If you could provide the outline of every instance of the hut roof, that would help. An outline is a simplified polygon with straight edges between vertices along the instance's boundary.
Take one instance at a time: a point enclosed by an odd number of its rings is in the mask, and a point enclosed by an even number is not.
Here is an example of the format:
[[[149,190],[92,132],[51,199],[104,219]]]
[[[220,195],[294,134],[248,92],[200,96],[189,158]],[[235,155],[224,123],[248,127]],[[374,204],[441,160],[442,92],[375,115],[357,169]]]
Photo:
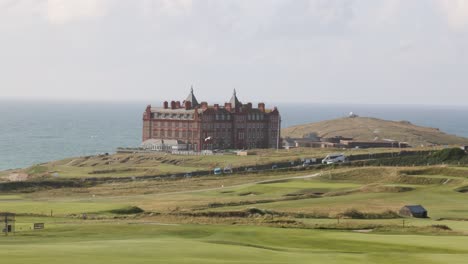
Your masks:
[[[423,213],[428,211],[423,207],[424,206],[419,205],[406,205],[405,207],[409,209],[412,213]]]

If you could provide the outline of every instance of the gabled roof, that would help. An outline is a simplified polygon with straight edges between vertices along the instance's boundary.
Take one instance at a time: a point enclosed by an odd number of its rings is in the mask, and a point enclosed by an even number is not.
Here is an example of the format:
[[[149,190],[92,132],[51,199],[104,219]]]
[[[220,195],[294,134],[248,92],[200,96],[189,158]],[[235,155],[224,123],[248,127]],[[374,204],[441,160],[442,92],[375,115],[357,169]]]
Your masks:
[[[235,88],[232,96],[229,102],[231,105],[231,107],[235,108],[243,106],[242,105],[242,104],[238,99],[236,95],[236,91]]]
[[[412,213],[423,213],[428,211],[423,207],[424,206],[419,205],[406,205],[405,207],[409,209]]]
[[[143,141],[141,145],[159,145],[163,144],[163,143],[162,139],[147,139],[149,140],[145,140],[144,143]]]
[[[190,93],[186,99],[185,102],[190,102],[192,107],[193,108],[199,106],[199,104],[194,94],[193,87],[193,85],[190,90]]]

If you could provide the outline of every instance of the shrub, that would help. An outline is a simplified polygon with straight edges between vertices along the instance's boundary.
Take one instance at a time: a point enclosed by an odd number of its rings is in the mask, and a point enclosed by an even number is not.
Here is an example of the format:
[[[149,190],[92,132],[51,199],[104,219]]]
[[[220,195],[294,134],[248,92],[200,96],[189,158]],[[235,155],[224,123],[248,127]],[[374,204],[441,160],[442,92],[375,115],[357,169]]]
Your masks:
[[[123,214],[121,215],[130,214],[136,214],[143,213],[144,211],[144,210],[136,206],[129,206],[131,207],[127,207],[118,209],[111,210],[108,212],[115,214]]]
[[[250,208],[247,210],[249,214],[254,215],[254,214],[265,215],[266,213],[265,211],[257,208]]]
[[[355,209],[350,209],[346,211],[342,214],[342,216],[347,217],[354,219],[365,219],[365,215],[361,212]]]
[[[432,157],[441,161],[457,161],[465,157],[466,155],[465,151],[459,148],[450,148],[448,149],[444,149],[437,152],[432,155]]]
[[[340,216],[351,218],[354,219],[391,219],[400,218],[400,216],[396,212],[389,210],[385,211],[381,213],[367,213],[361,212],[355,209],[350,209],[346,211]]]
[[[433,225],[430,227],[437,229],[451,231],[452,229],[446,225],[441,225],[437,224],[439,225]]]

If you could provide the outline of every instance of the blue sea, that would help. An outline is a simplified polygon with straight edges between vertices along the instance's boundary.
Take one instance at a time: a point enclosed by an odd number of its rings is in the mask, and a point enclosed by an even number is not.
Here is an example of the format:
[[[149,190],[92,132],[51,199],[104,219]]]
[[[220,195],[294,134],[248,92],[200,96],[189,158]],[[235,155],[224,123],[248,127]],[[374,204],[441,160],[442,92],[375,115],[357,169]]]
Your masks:
[[[48,102],[0,100],[0,170],[24,167],[43,162],[77,156],[90,155],[109,152],[114,152],[117,147],[132,147],[139,146],[141,139],[142,114],[147,103],[108,103],[86,102]],[[468,107],[430,106],[372,105],[331,104],[277,104],[282,115],[283,127],[312,122],[342,117],[346,116],[350,111],[362,116],[368,116],[392,120],[406,120],[418,125],[436,127],[448,133],[468,137]]]

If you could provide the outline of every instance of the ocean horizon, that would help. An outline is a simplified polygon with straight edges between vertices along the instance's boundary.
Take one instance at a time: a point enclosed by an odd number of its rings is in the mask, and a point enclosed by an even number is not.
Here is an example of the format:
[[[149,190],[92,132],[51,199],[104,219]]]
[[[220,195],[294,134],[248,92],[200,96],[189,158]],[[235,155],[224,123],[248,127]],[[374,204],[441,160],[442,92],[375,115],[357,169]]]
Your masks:
[[[135,147],[140,145],[142,132],[142,115],[147,103],[137,102],[71,102],[20,100],[0,100],[0,170],[21,168],[44,162],[72,157],[115,152],[117,147]],[[460,136],[468,137],[468,122],[462,122],[468,115],[468,107],[463,106],[417,105],[385,105],[302,103],[267,103],[267,108],[277,105],[282,117],[282,128],[290,126],[344,117],[352,112],[360,116],[372,117],[397,121],[408,121],[416,125],[438,128],[446,133]]]

